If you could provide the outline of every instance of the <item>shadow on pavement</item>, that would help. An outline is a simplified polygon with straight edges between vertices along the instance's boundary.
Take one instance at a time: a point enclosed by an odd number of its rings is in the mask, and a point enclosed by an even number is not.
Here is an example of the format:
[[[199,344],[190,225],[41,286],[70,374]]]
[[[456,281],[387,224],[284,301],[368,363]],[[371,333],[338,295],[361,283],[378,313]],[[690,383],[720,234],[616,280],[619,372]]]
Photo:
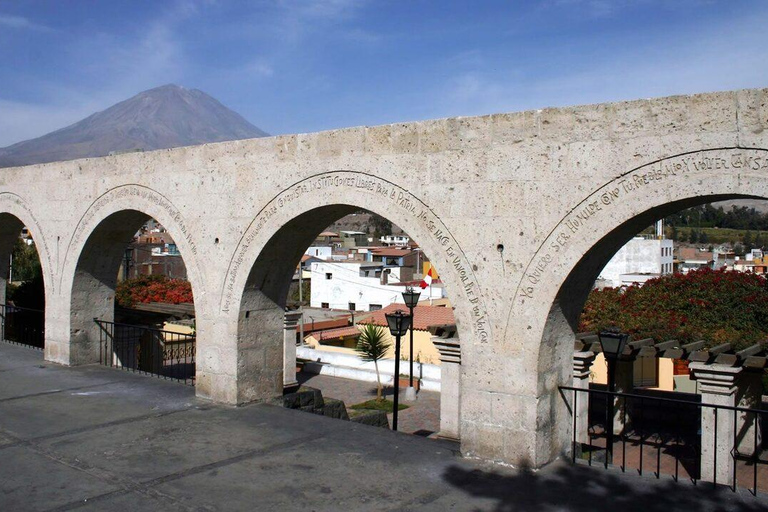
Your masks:
[[[556,463],[556,467],[551,467],[536,473],[526,469],[514,474],[475,469],[471,470],[455,465],[448,467],[443,475],[445,481],[473,497],[489,499],[496,502],[493,510],[497,512],[536,512],[552,510],[565,510],[579,512],[590,512],[598,510],[607,510],[623,512],[668,512],[680,510],[703,511],[764,511],[768,509],[768,501],[764,495],[753,496],[744,490],[734,493],[728,488],[714,489],[706,484],[693,485],[671,480],[659,481],[634,475],[600,471]]]

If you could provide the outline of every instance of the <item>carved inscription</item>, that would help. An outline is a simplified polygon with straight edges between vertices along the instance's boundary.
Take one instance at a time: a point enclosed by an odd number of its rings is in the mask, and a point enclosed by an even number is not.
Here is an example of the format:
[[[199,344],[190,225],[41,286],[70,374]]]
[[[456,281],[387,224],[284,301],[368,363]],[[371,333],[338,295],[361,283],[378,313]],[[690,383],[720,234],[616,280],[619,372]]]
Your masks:
[[[0,211],[7,211],[12,212],[14,206],[20,208],[26,212],[26,218],[32,220],[33,226],[27,226],[31,230],[35,244],[43,249],[42,254],[38,250],[38,257],[45,257],[46,267],[49,273],[49,278],[46,282],[46,286],[50,286],[51,292],[55,292],[55,284],[52,278],[53,265],[51,259],[51,255],[44,236],[37,220],[23,199],[15,194],[6,192],[0,194],[0,202],[13,205],[11,208],[6,208],[0,205]]]
[[[90,234],[90,224],[104,207],[115,201],[126,198],[137,198],[153,204],[166,211],[169,216],[180,231],[187,243],[190,251],[195,255],[197,251],[196,246],[192,238],[192,234],[186,225],[179,210],[167,199],[153,190],[137,185],[128,185],[115,188],[106,193],[93,203],[81,220],[74,234],[70,245],[78,246],[84,238]]]
[[[590,228],[603,213],[617,204],[639,194],[650,193],[653,186],[662,183],[670,178],[700,171],[768,171],[768,158],[765,153],[752,150],[738,150],[724,154],[721,149],[716,152],[703,152],[673,158],[645,166],[605,185],[567,215],[541,248],[526,270],[517,291],[521,303],[528,299],[534,299],[538,286],[545,274],[554,262],[557,254],[565,250],[580,231]]]
[[[481,342],[486,343],[490,337],[490,329],[486,311],[473,273],[457,243],[436,215],[408,192],[382,179],[357,173],[338,171],[310,178],[285,190],[260,211],[248,229],[230,266],[223,296],[222,311],[229,311],[233,300],[238,273],[247,258],[248,250],[273,217],[284,207],[308,194],[327,191],[329,189],[343,189],[364,192],[382,200],[386,200],[402,210],[422,224],[442,249],[446,260],[450,263],[461,282],[463,291],[472,306],[473,329]],[[270,227],[270,235],[279,227]]]

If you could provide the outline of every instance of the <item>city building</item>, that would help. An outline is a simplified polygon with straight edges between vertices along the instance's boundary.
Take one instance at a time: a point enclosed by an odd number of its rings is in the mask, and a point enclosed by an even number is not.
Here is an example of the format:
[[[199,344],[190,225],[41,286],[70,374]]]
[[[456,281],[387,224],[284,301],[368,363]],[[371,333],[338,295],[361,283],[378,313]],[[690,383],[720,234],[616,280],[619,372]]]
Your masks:
[[[419,284],[413,281],[413,267],[386,266],[382,261],[365,261],[349,260],[347,261],[331,261],[313,262],[311,266],[311,307],[361,311],[376,311],[394,303],[402,304],[403,283]],[[422,291],[420,302],[445,298],[443,284],[438,282]]]
[[[369,244],[368,234],[364,232],[356,231],[340,231],[339,235],[341,239],[341,247],[348,248],[352,248],[361,246],[365,246]]]
[[[386,235],[381,237],[380,238],[380,243],[385,246],[407,246],[411,240],[408,236],[398,235]]]
[[[638,236],[631,240],[620,249],[606,265],[601,272],[599,278],[605,286],[618,287],[635,283],[641,284],[651,278],[673,273],[673,259],[674,241],[669,239]]]
[[[715,260],[713,252],[707,251],[703,251],[697,248],[681,247],[678,252],[678,270],[682,273],[686,273],[691,270],[707,267],[713,268]],[[734,260],[734,265],[738,260],[738,259]]]

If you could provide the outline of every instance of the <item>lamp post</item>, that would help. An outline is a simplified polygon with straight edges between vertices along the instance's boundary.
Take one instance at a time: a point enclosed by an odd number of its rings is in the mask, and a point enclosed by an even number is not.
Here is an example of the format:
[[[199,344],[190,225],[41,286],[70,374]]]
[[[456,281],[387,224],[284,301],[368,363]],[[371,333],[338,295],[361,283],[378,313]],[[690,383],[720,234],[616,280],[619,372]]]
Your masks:
[[[611,394],[615,392],[615,383],[616,363],[623,352],[629,339],[629,335],[621,332],[618,327],[613,327],[600,332],[598,336],[607,365],[608,375],[608,390]],[[614,404],[615,402],[614,395],[608,394],[608,405],[606,408],[606,420],[605,424],[607,440],[606,465],[613,460],[613,434]]]
[[[400,341],[401,337],[409,328],[411,324],[411,316],[406,314],[399,310],[394,313],[385,314],[388,326],[392,335],[396,337],[395,362],[395,371],[394,382],[395,388],[393,402],[393,430],[397,431],[399,392],[399,370],[400,348]]]
[[[414,309],[417,306],[420,295],[420,291],[415,291],[412,287],[408,286],[402,294],[405,304],[409,309],[411,318],[411,322],[413,325]],[[415,400],[415,390],[413,382],[413,358],[414,351],[413,340],[414,332],[412,327],[410,331],[409,357],[410,361],[410,374],[409,387],[406,392],[406,398],[409,400]]]

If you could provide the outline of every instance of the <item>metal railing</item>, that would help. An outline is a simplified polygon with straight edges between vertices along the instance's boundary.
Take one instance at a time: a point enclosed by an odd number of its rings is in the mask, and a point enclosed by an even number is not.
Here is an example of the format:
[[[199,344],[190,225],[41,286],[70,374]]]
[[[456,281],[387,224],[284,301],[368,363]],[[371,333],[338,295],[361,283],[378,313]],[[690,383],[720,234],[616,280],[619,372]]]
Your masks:
[[[0,327],[2,336],[0,339],[10,343],[27,346],[39,349],[44,348],[45,330],[45,315],[43,310],[33,309],[4,304],[0,304]]]
[[[94,322],[98,325],[100,340],[100,363],[111,367],[154,375],[167,379],[181,381],[187,384],[195,384],[195,361],[196,339],[194,334],[185,334],[142,326],[103,321],[95,318]]]
[[[686,477],[695,484],[702,481],[702,467],[706,464],[711,475],[705,480],[716,486],[722,482],[723,466],[729,471],[728,485],[734,493],[738,487],[747,487],[752,495],[768,490],[768,458],[764,455],[763,440],[766,433],[768,410],[701,403],[699,399],[679,399],[648,395],[560,386],[564,399],[572,398],[569,408],[573,416],[572,433],[572,461],[591,465],[596,462],[608,468],[609,464],[624,471],[635,470],[641,475],[650,469],[657,479],[663,474],[671,476],[675,481]],[[610,422],[606,410],[611,399],[618,403],[613,421],[613,445],[613,460],[609,462],[608,435],[606,424]],[[586,442],[577,439],[579,403],[583,400],[588,400],[587,430],[580,435]],[[728,425],[731,420],[733,428],[733,437],[725,440],[722,432],[718,435],[718,425]],[[704,437],[702,429],[711,429]],[[704,438],[712,440],[701,446]],[[707,422],[702,419],[706,414]]]

